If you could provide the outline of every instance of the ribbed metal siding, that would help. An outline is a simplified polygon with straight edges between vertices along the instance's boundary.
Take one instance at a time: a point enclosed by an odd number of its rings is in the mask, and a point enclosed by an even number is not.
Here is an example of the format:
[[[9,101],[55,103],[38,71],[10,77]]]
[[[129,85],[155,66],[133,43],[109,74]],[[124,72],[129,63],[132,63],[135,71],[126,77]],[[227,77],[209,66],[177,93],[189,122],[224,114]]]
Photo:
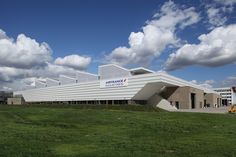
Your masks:
[[[65,101],[76,100],[80,101],[85,100],[102,100],[123,99],[130,99],[144,86],[146,81],[141,82],[133,78],[129,78],[129,85],[126,87],[103,88],[100,88],[100,82],[98,81],[89,82],[85,83],[80,83],[64,85],[51,87],[42,88],[30,90],[23,91],[19,92],[15,92],[15,94],[20,94],[20,93],[24,96],[25,100],[30,102],[45,101]]]
[[[24,91],[18,92],[13,93],[16,94],[22,94],[26,101],[30,102],[49,101],[67,101],[98,100],[115,100],[124,99],[128,100],[133,98],[132,97],[148,83],[155,82],[162,82],[175,85],[176,86],[194,86],[188,82],[169,75],[165,75],[156,73],[151,74],[146,74],[134,76],[129,77],[129,82],[128,86],[124,87],[105,88],[101,88],[98,79],[97,81],[82,83],[71,84],[52,87],[42,88]],[[196,89],[196,87],[199,88],[199,86],[194,85]]]

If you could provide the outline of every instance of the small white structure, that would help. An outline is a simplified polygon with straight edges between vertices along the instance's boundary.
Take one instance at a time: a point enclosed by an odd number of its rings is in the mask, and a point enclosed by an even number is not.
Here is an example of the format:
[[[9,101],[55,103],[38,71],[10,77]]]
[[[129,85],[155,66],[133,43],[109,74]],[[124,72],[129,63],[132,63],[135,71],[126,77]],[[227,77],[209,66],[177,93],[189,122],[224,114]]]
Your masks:
[[[59,75],[59,81],[61,84],[62,85],[70,84],[77,83],[77,79],[69,76],[63,75]]]
[[[139,68],[134,68],[129,70],[132,76],[133,75],[138,75],[151,73],[155,73],[155,72],[149,69],[147,69],[143,67],[137,67]]]
[[[106,79],[119,78],[123,77],[127,77],[131,76],[130,70],[119,66],[114,64],[110,64],[106,65],[103,65],[99,66],[98,72],[100,77],[100,80]]]
[[[60,85],[60,82],[57,80],[49,78],[46,78],[46,85],[47,87],[58,86]]]
[[[39,80],[36,79],[35,82],[35,87],[38,88],[42,88],[46,87],[46,82]]]
[[[76,73],[76,78],[78,82],[78,83],[89,82],[93,81],[98,80],[98,76],[94,74],[80,71],[79,71],[77,72]]]

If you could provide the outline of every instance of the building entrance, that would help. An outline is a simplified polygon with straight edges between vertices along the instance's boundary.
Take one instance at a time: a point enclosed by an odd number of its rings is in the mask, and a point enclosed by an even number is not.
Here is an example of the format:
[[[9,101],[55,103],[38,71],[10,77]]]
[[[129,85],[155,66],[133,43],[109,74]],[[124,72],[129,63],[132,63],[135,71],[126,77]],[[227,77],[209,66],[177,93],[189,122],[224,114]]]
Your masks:
[[[194,109],[195,107],[195,96],[196,94],[195,93],[191,93],[191,108]]]

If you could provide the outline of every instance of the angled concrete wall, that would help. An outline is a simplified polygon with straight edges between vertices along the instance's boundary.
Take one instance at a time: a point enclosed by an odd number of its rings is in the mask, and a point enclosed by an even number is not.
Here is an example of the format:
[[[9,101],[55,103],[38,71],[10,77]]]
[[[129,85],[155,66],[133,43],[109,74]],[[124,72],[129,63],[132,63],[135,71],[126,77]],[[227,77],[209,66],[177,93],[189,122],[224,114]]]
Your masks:
[[[220,95],[212,93],[207,93],[207,95],[206,93],[204,97],[206,105],[209,105],[209,107],[217,107],[222,106],[222,97]]]
[[[180,109],[192,109],[191,97],[191,93],[195,94],[195,108],[202,108],[204,103],[204,91],[202,90],[190,87],[186,86],[188,87],[167,87],[166,89],[161,95],[169,101],[171,105],[175,106]]]

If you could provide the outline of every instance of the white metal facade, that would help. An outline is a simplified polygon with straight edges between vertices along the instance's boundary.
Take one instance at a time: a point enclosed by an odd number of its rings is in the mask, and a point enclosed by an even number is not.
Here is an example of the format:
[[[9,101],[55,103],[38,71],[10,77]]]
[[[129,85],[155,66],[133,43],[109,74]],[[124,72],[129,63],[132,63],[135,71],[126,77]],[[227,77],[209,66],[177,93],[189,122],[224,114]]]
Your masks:
[[[174,86],[189,86],[200,89],[204,90],[205,93],[216,93],[209,89],[204,88],[181,79],[174,77],[164,73],[154,73],[135,75],[131,75],[130,73],[126,73],[126,69],[115,65],[107,65],[99,67],[100,78],[92,81],[67,84],[56,86],[40,88],[22,91],[14,92],[14,95],[23,95],[24,99],[28,102],[34,102],[57,101],[76,101],[99,100],[143,100],[147,99],[157,92],[163,87]],[[124,77],[128,79],[128,85],[126,86],[113,87],[103,88],[100,87],[100,80],[110,80],[114,78],[113,75],[116,78],[124,78]]]
[[[76,74],[76,78],[78,82],[79,83],[88,82],[98,80],[98,76],[97,75],[85,72],[78,71]]]
[[[35,87],[38,88],[42,88],[46,87],[46,82],[38,81],[40,80],[35,80]]]
[[[60,85],[60,82],[57,80],[52,79],[48,78],[46,78],[46,86],[49,87],[56,86]]]
[[[103,65],[99,67],[99,71],[98,71],[100,78],[100,80],[107,79],[118,78],[131,76],[130,72],[129,70],[119,66],[111,64],[107,65]]]
[[[60,74],[59,79],[61,85],[72,84],[77,83],[77,79],[69,76],[61,75]]]

